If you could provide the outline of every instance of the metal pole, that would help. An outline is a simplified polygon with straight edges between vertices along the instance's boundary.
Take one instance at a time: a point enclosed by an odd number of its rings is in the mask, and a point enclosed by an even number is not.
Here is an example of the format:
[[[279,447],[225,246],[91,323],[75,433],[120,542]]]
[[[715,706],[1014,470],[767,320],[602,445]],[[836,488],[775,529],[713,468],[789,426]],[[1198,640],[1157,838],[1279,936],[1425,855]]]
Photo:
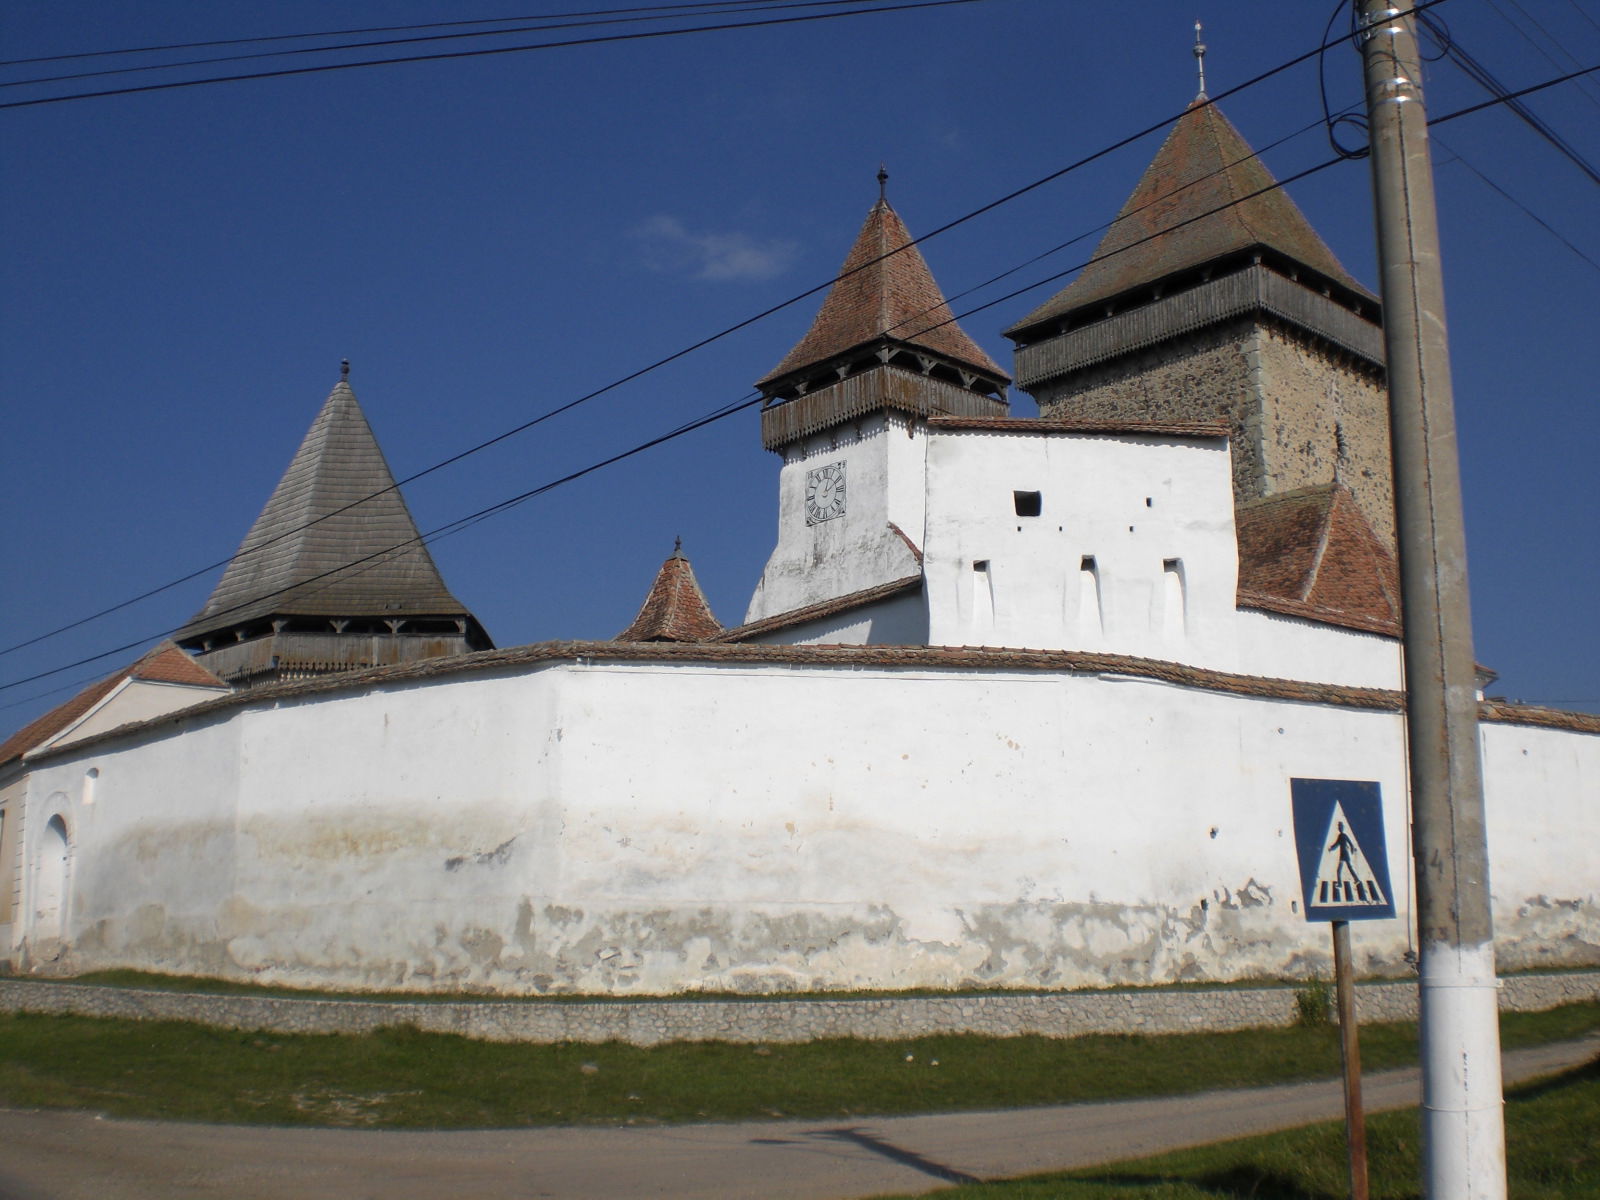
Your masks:
[[[1502,1200],[1506,1192],[1497,1006],[1465,548],[1437,231],[1419,58],[1411,12],[1380,0],[1356,0],[1361,24],[1383,303],[1405,632],[1405,673],[1418,905],[1423,1092],[1424,1195],[1435,1200]]]
[[[1349,926],[1347,921],[1333,921],[1332,925],[1337,1006],[1344,1077],[1344,1093],[1351,1200],[1368,1200],[1369,1195],[1365,1125],[1361,1088],[1361,1073]]]

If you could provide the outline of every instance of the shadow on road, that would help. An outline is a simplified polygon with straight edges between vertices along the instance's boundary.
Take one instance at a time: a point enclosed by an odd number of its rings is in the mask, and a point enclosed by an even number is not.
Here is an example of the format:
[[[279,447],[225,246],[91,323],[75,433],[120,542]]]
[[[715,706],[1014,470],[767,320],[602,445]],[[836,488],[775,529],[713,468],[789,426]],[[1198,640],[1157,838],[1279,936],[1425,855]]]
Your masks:
[[[914,1152],[897,1146],[877,1136],[856,1128],[840,1128],[810,1132],[809,1137],[850,1143],[945,1182],[958,1183],[980,1183],[980,1178],[943,1165]]]

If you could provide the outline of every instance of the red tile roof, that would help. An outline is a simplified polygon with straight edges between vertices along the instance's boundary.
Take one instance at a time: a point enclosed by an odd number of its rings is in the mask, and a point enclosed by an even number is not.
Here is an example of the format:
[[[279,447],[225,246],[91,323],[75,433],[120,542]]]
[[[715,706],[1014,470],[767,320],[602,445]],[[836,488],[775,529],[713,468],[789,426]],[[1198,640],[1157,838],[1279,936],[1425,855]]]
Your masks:
[[[1006,331],[1009,335],[1239,251],[1259,246],[1273,250],[1374,303],[1376,299],[1350,276],[1291,199],[1216,105],[1201,97],[1180,117],[1096,250],[1095,257],[1067,287]]]
[[[721,634],[722,627],[713,614],[688,560],[682,555],[680,544],[662,565],[644,602],[633,622],[613,640],[621,642],[699,642]]]
[[[919,574],[905,577],[866,589],[771,616],[726,630],[713,640],[721,642],[742,642],[754,637],[848,612],[877,602],[920,590],[924,578]],[[923,554],[904,533],[891,523],[891,528],[901,537],[920,563]]]
[[[126,679],[225,689],[227,685],[211,672],[193,660],[171,641],[163,641],[131,665],[88,687],[19,730],[0,744],[0,766],[9,763],[60,734],[89,712]]]
[[[787,375],[841,355],[850,350],[886,339],[921,348],[971,367],[998,380],[1009,381],[1009,376],[960,328],[922,256],[896,211],[882,198],[872,208],[833,285],[807,334],[757,386],[761,388]]]
[[[1238,604],[1391,636],[1401,633],[1401,602],[1397,563],[1366,521],[1350,491],[1340,484],[1326,484],[1246,502],[1235,509],[1239,554]]]
[[[865,667],[923,672],[933,670],[1103,675],[1152,680],[1211,692],[1374,711],[1402,712],[1405,694],[1398,691],[1251,676],[1120,654],[979,647],[817,646],[709,643],[569,641],[539,643],[349,672],[240,691],[128,727],[147,730],[246,705],[268,705],[347,690],[570,663],[629,662],[741,664],[850,669]],[[1480,704],[1479,720],[1566,730],[1600,735],[1600,715],[1494,702]],[[85,745],[119,736],[127,729],[86,738]]]

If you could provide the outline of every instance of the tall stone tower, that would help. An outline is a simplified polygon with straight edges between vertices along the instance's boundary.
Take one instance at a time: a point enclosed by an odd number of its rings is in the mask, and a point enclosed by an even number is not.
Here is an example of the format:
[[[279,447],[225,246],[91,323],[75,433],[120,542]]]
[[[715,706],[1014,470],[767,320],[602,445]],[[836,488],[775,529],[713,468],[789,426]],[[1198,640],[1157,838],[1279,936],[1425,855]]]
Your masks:
[[[1005,332],[1016,342],[1016,381],[1038,401],[1042,416],[1149,420],[1222,419],[1230,426],[1236,499],[1243,502],[1337,480],[1353,492],[1364,516],[1387,545],[1394,543],[1393,497],[1379,302],[1348,274],[1236,130],[1202,92],[1172,129],[1087,266],[1071,284]]]
[[[449,592],[423,542],[348,381],[348,363],[294,457],[203,609],[174,638],[215,674],[237,688],[491,648],[492,643],[474,616]]]
[[[807,334],[758,385],[765,398],[761,416],[763,445],[781,455],[778,541],[748,608],[748,622],[861,592],[918,574],[923,530],[927,417],[937,415],[1006,416],[1008,377],[958,325],[905,225],[882,193],[887,176],[879,172],[880,192]]]

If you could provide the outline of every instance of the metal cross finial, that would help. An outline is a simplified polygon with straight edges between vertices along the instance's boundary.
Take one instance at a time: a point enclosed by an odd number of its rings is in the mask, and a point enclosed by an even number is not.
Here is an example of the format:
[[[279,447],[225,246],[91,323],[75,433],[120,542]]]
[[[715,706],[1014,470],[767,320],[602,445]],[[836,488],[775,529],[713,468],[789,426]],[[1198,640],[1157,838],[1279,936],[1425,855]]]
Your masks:
[[[879,183],[880,189],[880,203],[886,202],[886,185],[889,177],[884,164],[880,162],[880,167],[876,177]]]
[[[341,359],[341,380],[348,380],[350,372],[350,363],[348,359]]]
[[[675,539],[673,557],[681,557],[681,536],[677,536]]]
[[[1201,39],[1202,31],[1202,23],[1197,19],[1195,23],[1195,40],[1193,52],[1197,62],[1198,82],[1199,89],[1197,98],[1204,98],[1206,94],[1206,88],[1204,70],[1204,59],[1207,48]]]

